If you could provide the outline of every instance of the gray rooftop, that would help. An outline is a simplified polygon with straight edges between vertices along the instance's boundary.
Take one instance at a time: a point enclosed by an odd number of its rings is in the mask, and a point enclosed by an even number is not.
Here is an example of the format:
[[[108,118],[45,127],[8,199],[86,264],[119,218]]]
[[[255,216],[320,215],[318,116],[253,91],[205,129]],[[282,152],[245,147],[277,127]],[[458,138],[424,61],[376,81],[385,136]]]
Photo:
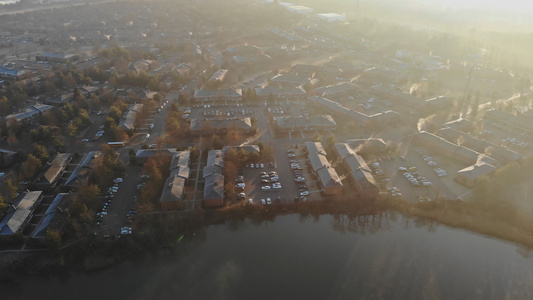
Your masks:
[[[213,174],[221,174],[224,166],[224,153],[220,150],[211,150],[208,152],[208,156],[207,160],[205,168],[204,166],[203,177],[205,178]]]
[[[204,200],[211,199],[215,199],[224,198],[224,177],[223,175],[214,173],[206,177],[205,176],[204,193],[203,198]]]
[[[457,174],[465,177],[470,179],[474,179],[474,180],[481,176],[488,174],[496,170],[497,169],[496,167],[486,163],[481,163],[479,164],[475,164],[458,171],[457,170]]]
[[[318,175],[319,178],[324,188],[333,187],[343,186],[343,185],[337,173],[333,167],[325,167],[323,168],[322,168],[317,171]]]
[[[22,226],[31,214],[34,208],[35,203],[41,198],[42,191],[31,191],[33,192],[28,192],[23,196],[21,200],[14,205],[15,209],[9,212],[0,223],[0,235],[11,235],[15,233],[20,230]]]

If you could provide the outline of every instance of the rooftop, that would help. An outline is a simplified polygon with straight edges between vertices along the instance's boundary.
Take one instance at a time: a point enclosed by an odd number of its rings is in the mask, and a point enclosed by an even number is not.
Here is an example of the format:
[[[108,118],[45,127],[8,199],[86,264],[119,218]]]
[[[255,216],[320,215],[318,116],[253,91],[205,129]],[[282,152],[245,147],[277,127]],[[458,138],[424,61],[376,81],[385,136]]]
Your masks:
[[[35,203],[41,198],[42,191],[32,191],[26,193],[14,206],[15,209],[9,211],[2,221],[0,223],[0,235],[11,235],[21,230],[23,225],[31,214],[34,208]]]
[[[53,201],[45,212],[40,222],[37,227],[32,234],[32,238],[46,238],[46,234],[48,229],[59,231],[65,222],[67,218],[68,214],[68,209],[70,205],[70,200],[69,193],[60,193],[56,195]]]

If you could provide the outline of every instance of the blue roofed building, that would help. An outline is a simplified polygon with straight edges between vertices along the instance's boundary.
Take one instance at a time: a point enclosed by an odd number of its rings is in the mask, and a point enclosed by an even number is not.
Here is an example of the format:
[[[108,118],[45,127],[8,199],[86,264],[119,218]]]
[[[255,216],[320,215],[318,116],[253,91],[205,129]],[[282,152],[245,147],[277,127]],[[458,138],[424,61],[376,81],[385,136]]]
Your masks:
[[[50,230],[61,233],[63,227],[67,220],[68,216],[68,210],[71,204],[71,193],[58,193],[50,205],[45,212],[41,220],[32,234],[32,238],[38,240],[46,240],[47,231]]]
[[[24,79],[26,77],[31,73],[25,70],[23,70],[8,68],[0,67],[0,78],[16,80]]]
[[[35,208],[41,201],[43,196],[41,191],[32,191],[25,194],[17,200],[14,204],[9,206],[7,212],[5,216],[0,223],[0,239],[9,239],[13,237],[17,232],[22,232],[33,216],[33,212]]]
[[[53,108],[52,106],[48,105],[41,104],[37,104],[28,107],[23,111],[21,112],[8,115],[5,119],[7,123],[12,122],[10,121],[15,120],[21,123],[29,123],[33,120],[40,116],[41,116],[47,111]]]

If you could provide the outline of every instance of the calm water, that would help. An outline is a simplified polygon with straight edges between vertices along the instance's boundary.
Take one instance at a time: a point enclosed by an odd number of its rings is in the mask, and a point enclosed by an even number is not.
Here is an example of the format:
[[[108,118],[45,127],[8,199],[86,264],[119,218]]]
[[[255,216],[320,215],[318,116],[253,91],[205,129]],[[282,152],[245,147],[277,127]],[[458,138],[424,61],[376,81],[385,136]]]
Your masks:
[[[317,220],[311,217],[305,219],[298,215],[278,216],[274,222],[254,224],[249,220],[243,224],[230,223],[208,227],[205,231],[196,235],[193,241],[181,242],[177,248],[137,262],[124,263],[104,271],[87,274],[74,274],[68,279],[31,279],[20,286],[15,293],[1,299],[257,299],[529,299],[533,298],[533,260],[520,255],[517,246],[441,226],[431,227],[416,225],[414,221],[402,219],[368,223],[363,228],[345,217],[339,222],[332,216],[322,216]]]

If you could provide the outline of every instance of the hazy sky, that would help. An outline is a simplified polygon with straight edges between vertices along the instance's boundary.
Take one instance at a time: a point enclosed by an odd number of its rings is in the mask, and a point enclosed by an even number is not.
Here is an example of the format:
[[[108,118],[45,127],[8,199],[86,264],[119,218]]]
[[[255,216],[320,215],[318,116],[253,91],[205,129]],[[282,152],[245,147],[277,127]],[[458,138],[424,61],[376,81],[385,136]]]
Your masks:
[[[533,10],[533,1],[527,0],[448,0],[444,1],[440,0],[424,0],[429,2],[441,4],[445,4],[457,6],[476,7],[489,7],[498,8],[521,9],[526,9]]]

